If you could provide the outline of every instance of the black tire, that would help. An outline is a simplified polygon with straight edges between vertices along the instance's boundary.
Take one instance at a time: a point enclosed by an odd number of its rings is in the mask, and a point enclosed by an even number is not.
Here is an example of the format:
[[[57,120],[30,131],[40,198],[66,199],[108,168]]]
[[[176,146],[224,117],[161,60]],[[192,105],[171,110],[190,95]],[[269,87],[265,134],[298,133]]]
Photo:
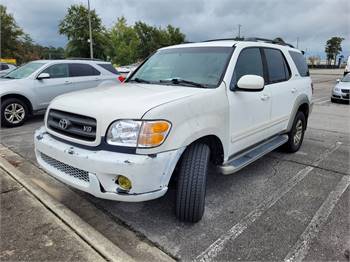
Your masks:
[[[299,111],[298,111],[295,117],[291,131],[288,134],[289,139],[283,147],[286,152],[293,153],[299,150],[302,144],[306,127],[306,118],[303,112]],[[297,135],[298,130],[300,130],[300,122],[301,124],[301,134],[300,131]],[[299,139],[296,138],[296,134],[298,138],[299,136]]]
[[[186,222],[197,222],[202,218],[205,207],[206,183],[209,163],[210,159],[210,149],[208,145],[199,143],[189,146],[185,151],[180,165],[177,184],[176,205],[176,217],[180,220]]]
[[[5,100],[1,100],[1,126],[12,127],[22,126],[27,119],[29,113],[27,105],[22,100],[15,98],[10,98]],[[8,113],[6,116],[4,111],[13,108],[14,105],[16,109],[17,107],[19,111],[22,107],[23,110],[21,114],[20,113],[21,119],[15,117],[13,121],[9,120]],[[19,113],[18,116],[19,118]]]

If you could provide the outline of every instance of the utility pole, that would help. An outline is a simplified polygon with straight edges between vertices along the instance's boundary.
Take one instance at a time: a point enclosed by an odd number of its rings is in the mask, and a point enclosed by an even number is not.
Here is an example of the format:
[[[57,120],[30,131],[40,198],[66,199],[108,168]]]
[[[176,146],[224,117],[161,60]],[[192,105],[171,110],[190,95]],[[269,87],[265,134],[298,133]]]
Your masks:
[[[240,24],[238,24],[238,38],[241,38],[241,33],[240,33],[242,25]]]
[[[90,0],[88,0],[88,12],[89,28],[89,34],[90,40],[89,38],[90,48],[90,57],[92,60],[94,56],[93,55],[93,46],[92,35],[91,20],[90,4]]]
[[[297,50],[299,47],[299,37],[297,37]]]

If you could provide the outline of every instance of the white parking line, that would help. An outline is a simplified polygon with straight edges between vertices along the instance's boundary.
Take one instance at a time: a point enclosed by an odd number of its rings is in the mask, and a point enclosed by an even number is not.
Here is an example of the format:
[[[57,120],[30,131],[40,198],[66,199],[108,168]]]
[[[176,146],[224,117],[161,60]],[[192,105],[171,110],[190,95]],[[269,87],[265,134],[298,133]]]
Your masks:
[[[344,176],[337,185],[334,191],[329,194],[327,198],[315,214],[311,221],[294,246],[287,255],[284,261],[287,262],[302,261],[305,257],[309,249],[313,239],[317,236],[321,228],[326,222],[329,216],[339,200],[349,185],[350,183],[350,179],[348,176]]]
[[[288,192],[296,185],[302,180],[317,166],[326,158],[332,153],[338,149],[342,143],[338,141],[333,147],[327,150],[315,161],[314,160],[313,166],[307,166],[298,172],[295,176],[290,179],[281,187],[261,203],[252,211],[240,221],[232,227],[205,250],[201,254],[196,257],[195,261],[210,261],[216,257],[224,248],[227,242],[235,239],[251,225],[267,210],[271,207]]]
[[[316,98],[318,99],[313,99],[312,102],[315,102],[320,101],[325,99],[329,99],[329,96],[325,96],[327,97]]]
[[[319,102],[314,103],[318,105],[323,104],[331,101],[329,100],[331,99],[327,99],[327,100]]]

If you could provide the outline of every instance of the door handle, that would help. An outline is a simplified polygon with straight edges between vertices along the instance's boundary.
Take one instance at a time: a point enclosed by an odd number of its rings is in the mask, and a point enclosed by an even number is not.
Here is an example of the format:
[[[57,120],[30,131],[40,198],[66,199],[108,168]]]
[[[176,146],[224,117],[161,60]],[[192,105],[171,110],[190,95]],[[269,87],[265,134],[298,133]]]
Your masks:
[[[73,83],[70,81],[66,81],[63,83],[67,85]]]
[[[262,94],[260,97],[261,100],[264,101],[268,100],[268,99],[271,97],[265,94]]]
[[[294,93],[298,90],[296,88],[292,88],[291,91],[293,93]]]

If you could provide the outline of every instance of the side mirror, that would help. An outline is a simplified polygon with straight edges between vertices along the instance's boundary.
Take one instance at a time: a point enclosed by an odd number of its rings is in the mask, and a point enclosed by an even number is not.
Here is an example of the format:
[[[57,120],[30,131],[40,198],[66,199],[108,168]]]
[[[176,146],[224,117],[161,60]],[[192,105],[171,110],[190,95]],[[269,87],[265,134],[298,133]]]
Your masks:
[[[46,73],[41,73],[37,78],[38,80],[49,79],[50,78],[50,74]]]
[[[337,79],[336,82],[339,83],[340,81],[340,79]]]
[[[263,90],[264,86],[264,80],[261,76],[255,75],[243,75],[239,80],[237,84],[238,90],[247,91],[259,91]]]

